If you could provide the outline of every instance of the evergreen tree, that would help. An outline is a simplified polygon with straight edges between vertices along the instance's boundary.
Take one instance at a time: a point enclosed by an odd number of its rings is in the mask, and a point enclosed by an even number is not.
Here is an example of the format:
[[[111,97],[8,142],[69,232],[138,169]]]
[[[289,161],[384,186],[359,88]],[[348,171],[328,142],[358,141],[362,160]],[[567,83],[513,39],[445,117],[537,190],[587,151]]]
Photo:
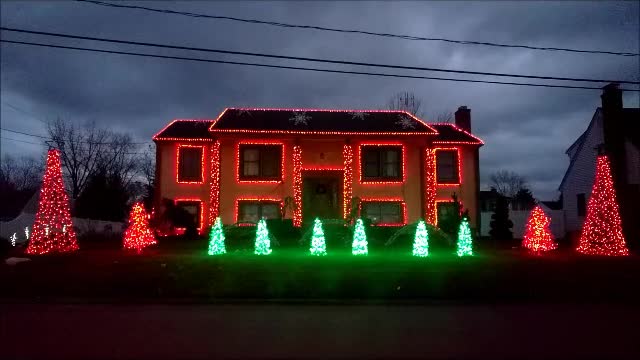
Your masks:
[[[491,217],[490,228],[491,226],[490,234],[492,239],[497,240],[513,240],[513,234],[511,230],[510,230],[513,226],[513,222],[509,218],[509,213],[508,202],[505,196],[499,195],[496,200],[494,212]]]
[[[364,225],[362,219],[357,219],[355,226],[352,245],[352,255],[368,255],[368,244],[365,230]]]
[[[426,225],[424,221],[420,220],[417,226],[414,238],[413,249],[413,256],[424,257],[428,256],[429,250],[429,237]]]
[[[317,217],[314,222],[313,232],[311,242],[310,253],[313,255],[322,256],[327,255],[325,238],[321,222]]]
[[[225,237],[222,225],[221,217],[217,217],[214,224],[211,229],[209,237],[209,242],[208,255],[218,255],[226,253],[225,241]]]
[[[258,221],[257,226],[255,244],[255,248],[254,253],[257,255],[268,255],[272,252],[270,239],[265,219],[264,218]]]
[[[473,255],[472,246],[472,237],[468,219],[464,217],[460,225],[458,234],[457,245],[457,256],[469,256]]]
[[[522,242],[522,246],[532,252],[538,254],[541,252],[556,249],[557,245],[554,241],[553,236],[549,228],[550,220],[546,215],[540,206],[536,206],[531,212],[526,227],[524,237]]]
[[[131,211],[129,219],[129,225],[124,234],[123,245],[125,249],[134,249],[139,253],[146,247],[157,243],[148,223],[148,216],[142,204],[140,203],[135,203]]]

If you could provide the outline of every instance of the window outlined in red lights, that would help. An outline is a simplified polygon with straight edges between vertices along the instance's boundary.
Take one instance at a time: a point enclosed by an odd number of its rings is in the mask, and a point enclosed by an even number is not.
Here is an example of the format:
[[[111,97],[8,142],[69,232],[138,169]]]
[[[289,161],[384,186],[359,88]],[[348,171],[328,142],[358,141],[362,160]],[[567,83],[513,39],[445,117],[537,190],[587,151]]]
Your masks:
[[[435,168],[436,186],[458,186],[462,184],[462,167],[461,152],[459,147],[434,147],[435,157],[435,162],[436,160]],[[455,151],[456,153],[456,162],[453,163],[457,165],[457,181],[449,182],[445,182],[443,183],[438,181],[438,152],[442,151],[448,151],[446,152]]]
[[[363,142],[358,145],[357,165],[359,168],[359,184],[366,185],[379,185],[402,184],[406,181],[406,153],[405,144],[398,142]],[[390,147],[388,148],[396,147],[400,149],[401,153],[400,159],[401,163],[399,169],[402,173],[399,180],[394,179],[386,180],[382,179],[378,180],[368,180],[363,177],[364,170],[362,154],[363,147]]]
[[[176,198],[174,199],[174,203],[175,207],[181,205],[178,203],[198,203],[199,209],[199,216],[197,230],[200,231],[203,229],[204,217],[204,203],[201,199],[197,198]],[[186,230],[186,228],[180,227],[176,227],[176,230],[180,230],[182,231]]]
[[[396,203],[400,205],[401,214],[399,215],[402,217],[401,222],[393,223],[380,223],[373,225],[376,226],[385,227],[402,226],[407,225],[407,215],[406,202],[401,198],[378,198],[364,197],[360,199],[358,210],[359,215],[362,216],[362,209],[364,203],[383,203],[387,202],[392,203]]]
[[[205,163],[204,159],[205,149],[205,145],[200,145],[178,144],[176,152],[176,179],[177,183],[182,184],[204,184]],[[181,168],[181,149],[188,148],[192,149],[195,148],[200,149],[200,180],[180,180]]]
[[[284,182],[285,176],[285,147],[283,141],[255,140],[249,141],[241,141],[236,144],[236,182],[239,184],[279,184]],[[242,167],[243,162],[241,158],[242,156],[242,148],[246,146],[250,147],[253,146],[257,147],[264,146],[280,146],[280,163],[279,165],[280,175],[279,179],[249,179],[243,179],[241,175],[243,170]]]
[[[240,214],[239,211],[240,203],[243,202],[260,203],[277,204],[279,208],[281,214],[284,207],[284,202],[281,198],[271,197],[242,197],[235,199],[234,210],[234,219],[235,223],[241,226],[255,226],[256,224],[251,223],[247,222],[239,223],[240,219],[239,218]]]

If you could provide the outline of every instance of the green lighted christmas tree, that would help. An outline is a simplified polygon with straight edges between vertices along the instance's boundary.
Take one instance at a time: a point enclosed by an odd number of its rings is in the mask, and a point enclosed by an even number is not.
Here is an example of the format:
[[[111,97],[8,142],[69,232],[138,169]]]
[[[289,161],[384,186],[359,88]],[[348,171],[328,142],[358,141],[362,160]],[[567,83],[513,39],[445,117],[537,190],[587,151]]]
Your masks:
[[[424,257],[428,256],[429,248],[429,242],[428,233],[425,222],[421,219],[417,226],[414,239],[413,248],[413,256]]]
[[[318,256],[322,256],[327,255],[325,238],[321,222],[317,217],[314,221],[313,233],[311,241],[310,254]]]
[[[353,238],[352,247],[352,255],[368,255],[368,246],[367,239],[362,219],[358,219],[356,222]]]
[[[269,233],[267,228],[265,219],[261,219],[258,223],[257,227],[255,243],[255,248],[254,253],[257,255],[269,255],[272,251],[269,237]]]
[[[458,234],[457,247],[457,256],[469,256],[473,255],[472,248],[472,239],[471,232],[468,220],[465,216],[461,221]]]
[[[220,255],[226,253],[225,240],[225,236],[223,231],[222,224],[220,217],[217,217],[209,235],[209,244],[208,255]]]

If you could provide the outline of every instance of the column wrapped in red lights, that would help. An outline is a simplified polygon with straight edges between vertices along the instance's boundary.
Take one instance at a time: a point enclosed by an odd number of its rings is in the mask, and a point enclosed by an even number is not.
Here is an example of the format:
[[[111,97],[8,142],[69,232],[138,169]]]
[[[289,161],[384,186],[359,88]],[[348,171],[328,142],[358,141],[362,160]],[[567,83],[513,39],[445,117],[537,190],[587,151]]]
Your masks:
[[[124,234],[123,243],[123,247],[126,249],[136,250],[140,254],[144,248],[151,245],[156,244],[156,240],[148,224],[148,216],[144,208],[141,203],[135,203],[132,208],[129,218],[129,225]]]
[[[352,185],[353,187],[353,147],[349,144],[345,144],[343,147],[343,161],[344,165],[343,168],[344,172],[343,183],[343,216],[345,220],[349,217],[351,210],[351,204],[353,192]]]
[[[587,213],[582,230],[577,251],[584,254],[614,256],[629,255],[624,236],[622,232],[621,220],[614,186],[612,178],[609,159],[606,155],[601,155],[597,157],[597,166],[595,179],[591,195],[588,202]]]
[[[557,244],[555,242],[549,227],[551,221],[540,206],[536,206],[531,212],[528,219],[522,245],[525,248],[529,251],[535,254],[539,254],[542,252],[552,250],[557,248]]]
[[[424,158],[424,199],[425,221],[431,225],[436,226],[437,221],[436,198],[436,167],[435,150],[431,148],[426,148]]]
[[[64,185],[59,151],[55,149],[51,149],[48,153],[45,173],[44,173],[38,208],[32,230],[32,234],[27,248],[26,253],[38,255],[56,252],[67,252],[74,251],[79,249],[70,214],[69,201]]]
[[[302,226],[302,173],[301,175],[302,167],[302,149],[300,145],[294,145],[292,157],[293,161],[293,192],[294,196],[293,213],[293,226],[298,227]]]
[[[213,143],[211,150],[211,159],[210,174],[211,178],[210,189],[210,204],[208,222],[211,227],[214,223],[216,218],[219,217],[220,195],[220,159],[221,161],[220,152],[220,141],[218,140]]]

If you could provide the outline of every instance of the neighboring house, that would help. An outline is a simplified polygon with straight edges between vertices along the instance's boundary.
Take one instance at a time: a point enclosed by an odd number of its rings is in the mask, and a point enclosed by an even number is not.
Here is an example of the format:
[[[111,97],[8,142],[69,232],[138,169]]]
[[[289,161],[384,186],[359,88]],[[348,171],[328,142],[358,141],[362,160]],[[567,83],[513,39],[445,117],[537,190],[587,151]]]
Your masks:
[[[562,194],[566,231],[571,232],[580,232],[586,213],[588,200],[593,186],[598,152],[603,151],[609,155],[625,235],[628,240],[640,238],[640,224],[637,219],[640,212],[640,108],[623,108],[622,93],[617,84],[609,84],[603,88],[602,98],[602,107],[597,108],[586,130],[566,151],[570,159],[570,163],[559,187]]]
[[[469,209],[472,226],[478,226],[479,149],[483,142],[470,133],[470,109],[461,106],[455,114],[455,124],[429,124],[405,111],[371,110],[262,109],[227,108],[214,120],[174,120],[153,137],[156,144],[156,207],[161,215],[163,199],[170,199],[193,215],[201,231],[212,224],[213,219],[219,215],[225,224],[257,221],[260,217],[293,219],[294,227],[312,221],[316,217],[342,220],[352,214],[352,197],[361,199],[356,212],[380,226],[401,226],[424,218],[433,223],[453,210],[451,194],[456,193],[464,208]]]

